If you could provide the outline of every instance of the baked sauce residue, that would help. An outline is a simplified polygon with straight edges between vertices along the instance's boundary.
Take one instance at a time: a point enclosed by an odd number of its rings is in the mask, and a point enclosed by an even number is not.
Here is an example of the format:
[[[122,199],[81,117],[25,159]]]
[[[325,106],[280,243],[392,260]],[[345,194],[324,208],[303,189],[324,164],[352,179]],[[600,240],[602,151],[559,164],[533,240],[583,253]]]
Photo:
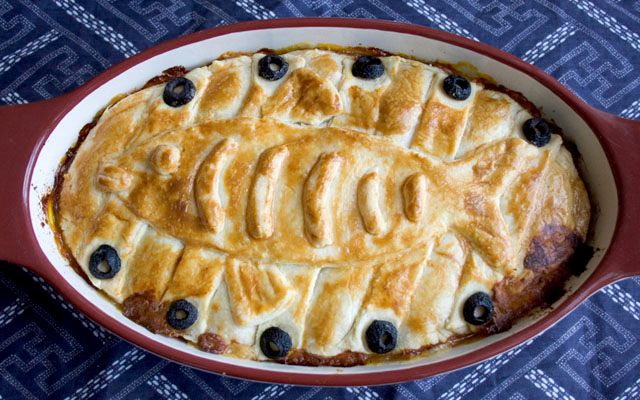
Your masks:
[[[140,90],[142,90],[152,86],[166,82],[174,78],[183,76],[189,72],[185,67],[181,66],[175,66],[165,70],[160,74],[152,78],[148,81],[145,84]]]
[[[571,275],[576,275],[583,271],[586,264],[593,254],[593,248],[582,243],[578,235],[567,227],[556,225],[546,225],[538,235],[532,239],[524,263],[525,271],[517,277],[506,278],[494,286],[493,300],[495,309],[495,314],[493,320],[481,329],[489,334],[508,330],[517,319],[540,307],[548,307],[561,297],[565,292],[564,284]]]
[[[228,346],[224,339],[220,336],[213,333],[209,332],[202,334],[198,337],[198,341],[197,343],[198,347],[204,351],[215,354],[222,354],[227,350]]]
[[[309,366],[347,367],[350,367],[364,364],[370,361],[371,358],[376,356],[364,353],[347,351],[332,357],[324,357],[312,354],[300,349],[290,351],[287,357],[281,360],[275,360],[285,364]]]
[[[123,314],[130,319],[154,333],[162,334],[171,337],[179,337],[180,333],[170,327],[166,321],[166,316],[169,306],[168,304],[158,301],[150,291],[129,296],[122,304]]]

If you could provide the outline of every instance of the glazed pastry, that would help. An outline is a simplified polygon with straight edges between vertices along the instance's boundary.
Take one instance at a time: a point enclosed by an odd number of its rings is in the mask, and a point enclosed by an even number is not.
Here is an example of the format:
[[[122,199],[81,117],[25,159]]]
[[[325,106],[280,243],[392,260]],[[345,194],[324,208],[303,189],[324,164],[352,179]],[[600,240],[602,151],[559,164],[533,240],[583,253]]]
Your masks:
[[[589,198],[572,159],[555,127],[540,117],[536,109],[485,83],[472,81],[436,66],[396,56],[364,56],[321,50],[299,50],[280,55],[259,53],[222,59],[173,79],[132,93],[107,108],[80,147],[60,186],[57,221],[65,244],[91,283],[121,305],[126,315],[155,332],[192,341],[206,351],[259,360],[269,359],[307,365],[351,365],[414,353],[456,338],[502,330],[535,306],[545,304],[569,276],[568,262],[586,238],[590,215]]]

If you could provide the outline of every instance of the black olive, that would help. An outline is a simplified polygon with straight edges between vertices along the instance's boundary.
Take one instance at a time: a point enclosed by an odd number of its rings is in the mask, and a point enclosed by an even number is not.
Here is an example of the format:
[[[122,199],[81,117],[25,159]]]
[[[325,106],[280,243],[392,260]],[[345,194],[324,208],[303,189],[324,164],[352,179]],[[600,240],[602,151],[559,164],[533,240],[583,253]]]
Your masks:
[[[370,350],[375,353],[382,354],[386,353],[394,349],[397,343],[397,329],[391,322],[379,320],[374,320],[369,326],[366,331],[365,334],[367,344]]]
[[[163,99],[166,104],[172,107],[179,107],[188,103],[195,97],[196,91],[194,83],[185,77],[176,77],[169,81],[165,86],[163,94]]]
[[[542,147],[549,143],[551,137],[550,128],[547,122],[543,119],[538,117],[539,118],[531,118],[524,122],[523,127],[523,132],[526,139],[532,144],[538,147]]]
[[[101,245],[91,254],[89,262],[89,271],[96,279],[108,279],[112,278],[120,271],[121,265],[121,260],[116,250],[108,245],[105,244]]]
[[[193,304],[186,300],[181,299],[173,302],[167,311],[166,318],[168,324],[175,329],[182,330],[189,328],[190,326],[194,324],[198,317],[198,310]]]
[[[384,66],[379,58],[375,57],[365,56],[359,56],[352,66],[352,72],[353,76],[363,79],[376,79],[384,74]]]
[[[476,292],[469,297],[465,302],[463,308],[463,316],[468,323],[474,325],[483,325],[492,319],[494,312],[494,307],[491,298],[487,293],[481,292]]]
[[[292,341],[289,334],[281,329],[276,327],[270,327],[261,333],[260,342],[260,347],[262,352],[266,357],[274,359],[285,357],[291,349],[292,345]]]
[[[449,75],[444,79],[443,84],[443,89],[448,95],[454,99],[459,100],[466,100],[470,96],[471,92],[471,85],[469,81],[465,78],[457,75]]]
[[[275,55],[267,55],[259,60],[258,65],[258,74],[263,78],[270,81],[275,81],[280,79],[287,73],[289,64],[281,56]]]

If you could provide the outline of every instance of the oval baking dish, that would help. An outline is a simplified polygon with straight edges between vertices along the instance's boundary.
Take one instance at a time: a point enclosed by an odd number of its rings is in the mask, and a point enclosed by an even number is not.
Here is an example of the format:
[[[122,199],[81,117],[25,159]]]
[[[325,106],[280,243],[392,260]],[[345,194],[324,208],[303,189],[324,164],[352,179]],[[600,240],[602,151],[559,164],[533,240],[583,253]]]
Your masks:
[[[615,117],[588,106],[550,76],[513,56],[491,47],[446,33],[417,26],[378,21],[339,19],[297,19],[244,23],[203,31],[156,46],[113,67],[71,93],[54,99],[26,105],[1,107],[0,112],[4,122],[0,138],[4,150],[0,172],[7,186],[0,195],[3,206],[0,217],[1,258],[27,266],[52,284],[67,300],[100,324],[128,341],[172,360],[206,370],[244,378],[281,383],[334,385],[367,385],[406,381],[460,368],[496,355],[542,332],[604,285],[635,274],[635,260],[639,252],[633,238],[637,232],[634,222],[640,219],[640,204],[632,199],[634,184],[640,183],[638,141],[633,137],[640,132],[640,123]],[[585,272],[568,282],[566,294],[549,309],[522,319],[508,331],[459,345],[450,350],[403,362],[340,369],[329,367],[305,367],[227,358],[204,352],[183,342],[154,334],[123,316],[116,306],[102,296],[73,270],[59,251],[41,203],[42,198],[52,187],[60,160],[77,139],[78,132],[111,98],[141,86],[150,78],[175,64],[176,58],[189,69],[206,64],[227,51],[256,51],[262,48],[283,48],[297,42],[328,42],[343,46],[371,46],[423,60],[438,60],[449,63],[469,63],[507,87],[522,93],[563,129],[568,140],[575,144],[582,157],[581,174],[587,184],[597,217],[592,223],[593,232],[589,244],[598,250],[590,261]]]

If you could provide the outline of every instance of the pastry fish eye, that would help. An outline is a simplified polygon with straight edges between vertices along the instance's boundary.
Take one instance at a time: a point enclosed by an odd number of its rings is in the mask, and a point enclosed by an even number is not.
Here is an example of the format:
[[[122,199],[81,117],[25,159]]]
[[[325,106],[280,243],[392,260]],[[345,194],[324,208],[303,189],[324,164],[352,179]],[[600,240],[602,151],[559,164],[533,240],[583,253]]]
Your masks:
[[[132,177],[130,173],[123,168],[118,166],[109,164],[102,167],[101,168],[97,176],[97,184],[104,190],[110,192],[118,192],[126,189],[132,184]]]
[[[176,146],[168,144],[159,144],[152,152],[150,158],[150,164],[157,173],[162,174],[169,174],[175,172],[179,166],[180,162],[180,151]]]

